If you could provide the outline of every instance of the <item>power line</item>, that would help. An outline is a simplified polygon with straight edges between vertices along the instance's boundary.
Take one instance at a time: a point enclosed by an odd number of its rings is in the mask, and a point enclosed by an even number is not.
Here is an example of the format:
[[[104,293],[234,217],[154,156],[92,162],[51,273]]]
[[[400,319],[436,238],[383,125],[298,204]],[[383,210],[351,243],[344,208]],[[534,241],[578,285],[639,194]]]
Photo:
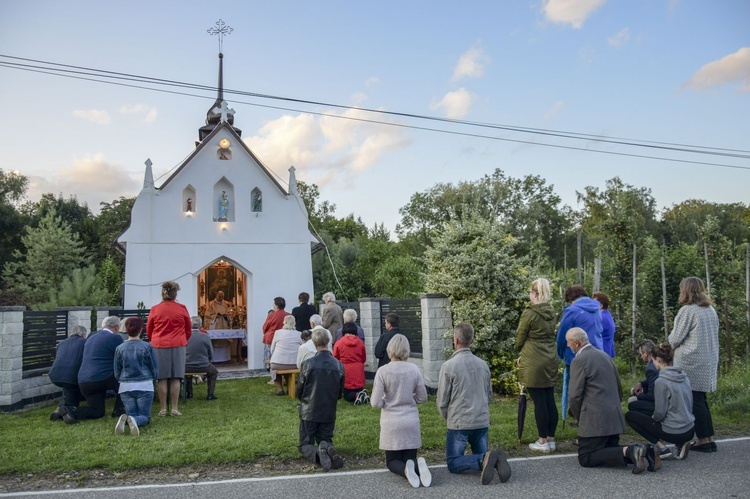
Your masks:
[[[224,89],[224,92],[239,95],[340,108],[402,117],[469,126],[474,126],[523,133],[530,133],[553,137],[601,142],[632,147],[643,147],[674,152],[693,153],[744,159],[750,159],[749,155],[732,153],[750,153],[743,150],[650,141],[633,142],[633,139],[605,138],[594,135],[552,130],[518,127],[440,118],[429,116],[369,109],[298,99]],[[0,66],[10,68],[96,82],[160,92],[208,99],[213,97],[99,79],[104,78],[215,92],[216,87],[95,69],[10,56],[0,54],[1,57],[74,69],[62,69],[0,61]],[[252,102],[234,101],[240,104],[317,115],[390,126],[455,135],[588,152],[621,156],[745,170],[750,170],[750,167],[708,162],[595,149],[573,146],[471,133],[347,116],[260,104]]]

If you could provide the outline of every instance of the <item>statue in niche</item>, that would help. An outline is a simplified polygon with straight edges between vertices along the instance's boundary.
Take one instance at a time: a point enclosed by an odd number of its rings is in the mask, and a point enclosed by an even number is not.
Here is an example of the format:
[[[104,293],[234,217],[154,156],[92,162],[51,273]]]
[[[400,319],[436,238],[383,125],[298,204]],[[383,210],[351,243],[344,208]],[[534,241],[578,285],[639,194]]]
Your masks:
[[[192,197],[188,197],[186,201],[186,212],[191,212],[193,211],[192,204]]]
[[[253,193],[252,202],[252,211],[255,212],[262,212],[262,197],[260,192],[258,191],[257,191]]]
[[[227,150],[223,149],[219,149],[219,159],[222,160],[228,160],[231,153]]]
[[[218,221],[227,221],[227,215],[229,207],[229,198],[226,191],[222,191],[219,200],[219,216]]]

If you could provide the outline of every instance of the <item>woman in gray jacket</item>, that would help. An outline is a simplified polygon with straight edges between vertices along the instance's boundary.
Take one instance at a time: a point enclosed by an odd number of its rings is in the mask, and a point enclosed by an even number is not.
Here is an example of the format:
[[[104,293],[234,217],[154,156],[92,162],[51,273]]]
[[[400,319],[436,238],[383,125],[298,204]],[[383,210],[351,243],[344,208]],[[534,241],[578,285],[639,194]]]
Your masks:
[[[686,372],[680,367],[673,366],[674,351],[668,342],[654,347],[652,351],[653,362],[659,373],[654,385],[655,409],[652,417],[637,411],[629,411],[624,418],[634,430],[653,444],[657,444],[658,451],[663,454],[667,448],[663,442],[676,444],[675,458],[680,459],[686,458],[690,447],[690,440],[693,436],[695,419],[692,413],[693,401],[691,385]]]

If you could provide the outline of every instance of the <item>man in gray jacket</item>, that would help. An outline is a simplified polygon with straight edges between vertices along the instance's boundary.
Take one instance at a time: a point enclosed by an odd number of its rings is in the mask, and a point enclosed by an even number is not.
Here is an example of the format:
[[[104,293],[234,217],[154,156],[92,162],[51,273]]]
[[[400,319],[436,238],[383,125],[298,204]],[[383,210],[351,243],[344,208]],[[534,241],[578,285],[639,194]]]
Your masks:
[[[490,372],[486,362],[472,354],[470,347],[474,339],[474,330],[470,324],[458,324],[454,330],[453,342],[455,351],[441,367],[437,395],[437,407],[447,423],[446,453],[448,470],[452,473],[460,473],[467,470],[481,470],[480,478],[483,485],[491,484],[496,468],[501,482],[505,482],[511,477],[511,469],[503,450],[499,448],[488,452],[488,429],[490,421],[489,404],[492,399],[492,392]],[[467,441],[471,448],[472,454],[464,456]]]
[[[206,372],[207,386],[207,400],[216,400],[215,389],[219,371],[211,362],[213,355],[213,348],[210,337],[207,334],[200,331],[202,321],[199,317],[195,316],[191,318],[192,328],[192,334],[189,340],[186,349],[185,372],[190,373]],[[192,376],[187,376],[185,381],[186,397],[191,399],[193,394]]]

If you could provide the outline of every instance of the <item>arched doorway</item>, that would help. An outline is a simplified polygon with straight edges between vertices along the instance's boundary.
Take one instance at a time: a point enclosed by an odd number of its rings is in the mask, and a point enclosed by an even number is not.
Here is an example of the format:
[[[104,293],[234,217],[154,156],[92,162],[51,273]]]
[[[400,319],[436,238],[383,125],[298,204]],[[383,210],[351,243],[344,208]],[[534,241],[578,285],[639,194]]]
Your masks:
[[[204,329],[208,330],[214,345],[216,362],[224,362],[228,361],[243,362],[242,335],[246,335],[247,325],[247,297],[246,290],[247,276],[242,270],[224,259],[220,259],[203,270],[199,275],[198,298],[198,313],[202,320]]]

